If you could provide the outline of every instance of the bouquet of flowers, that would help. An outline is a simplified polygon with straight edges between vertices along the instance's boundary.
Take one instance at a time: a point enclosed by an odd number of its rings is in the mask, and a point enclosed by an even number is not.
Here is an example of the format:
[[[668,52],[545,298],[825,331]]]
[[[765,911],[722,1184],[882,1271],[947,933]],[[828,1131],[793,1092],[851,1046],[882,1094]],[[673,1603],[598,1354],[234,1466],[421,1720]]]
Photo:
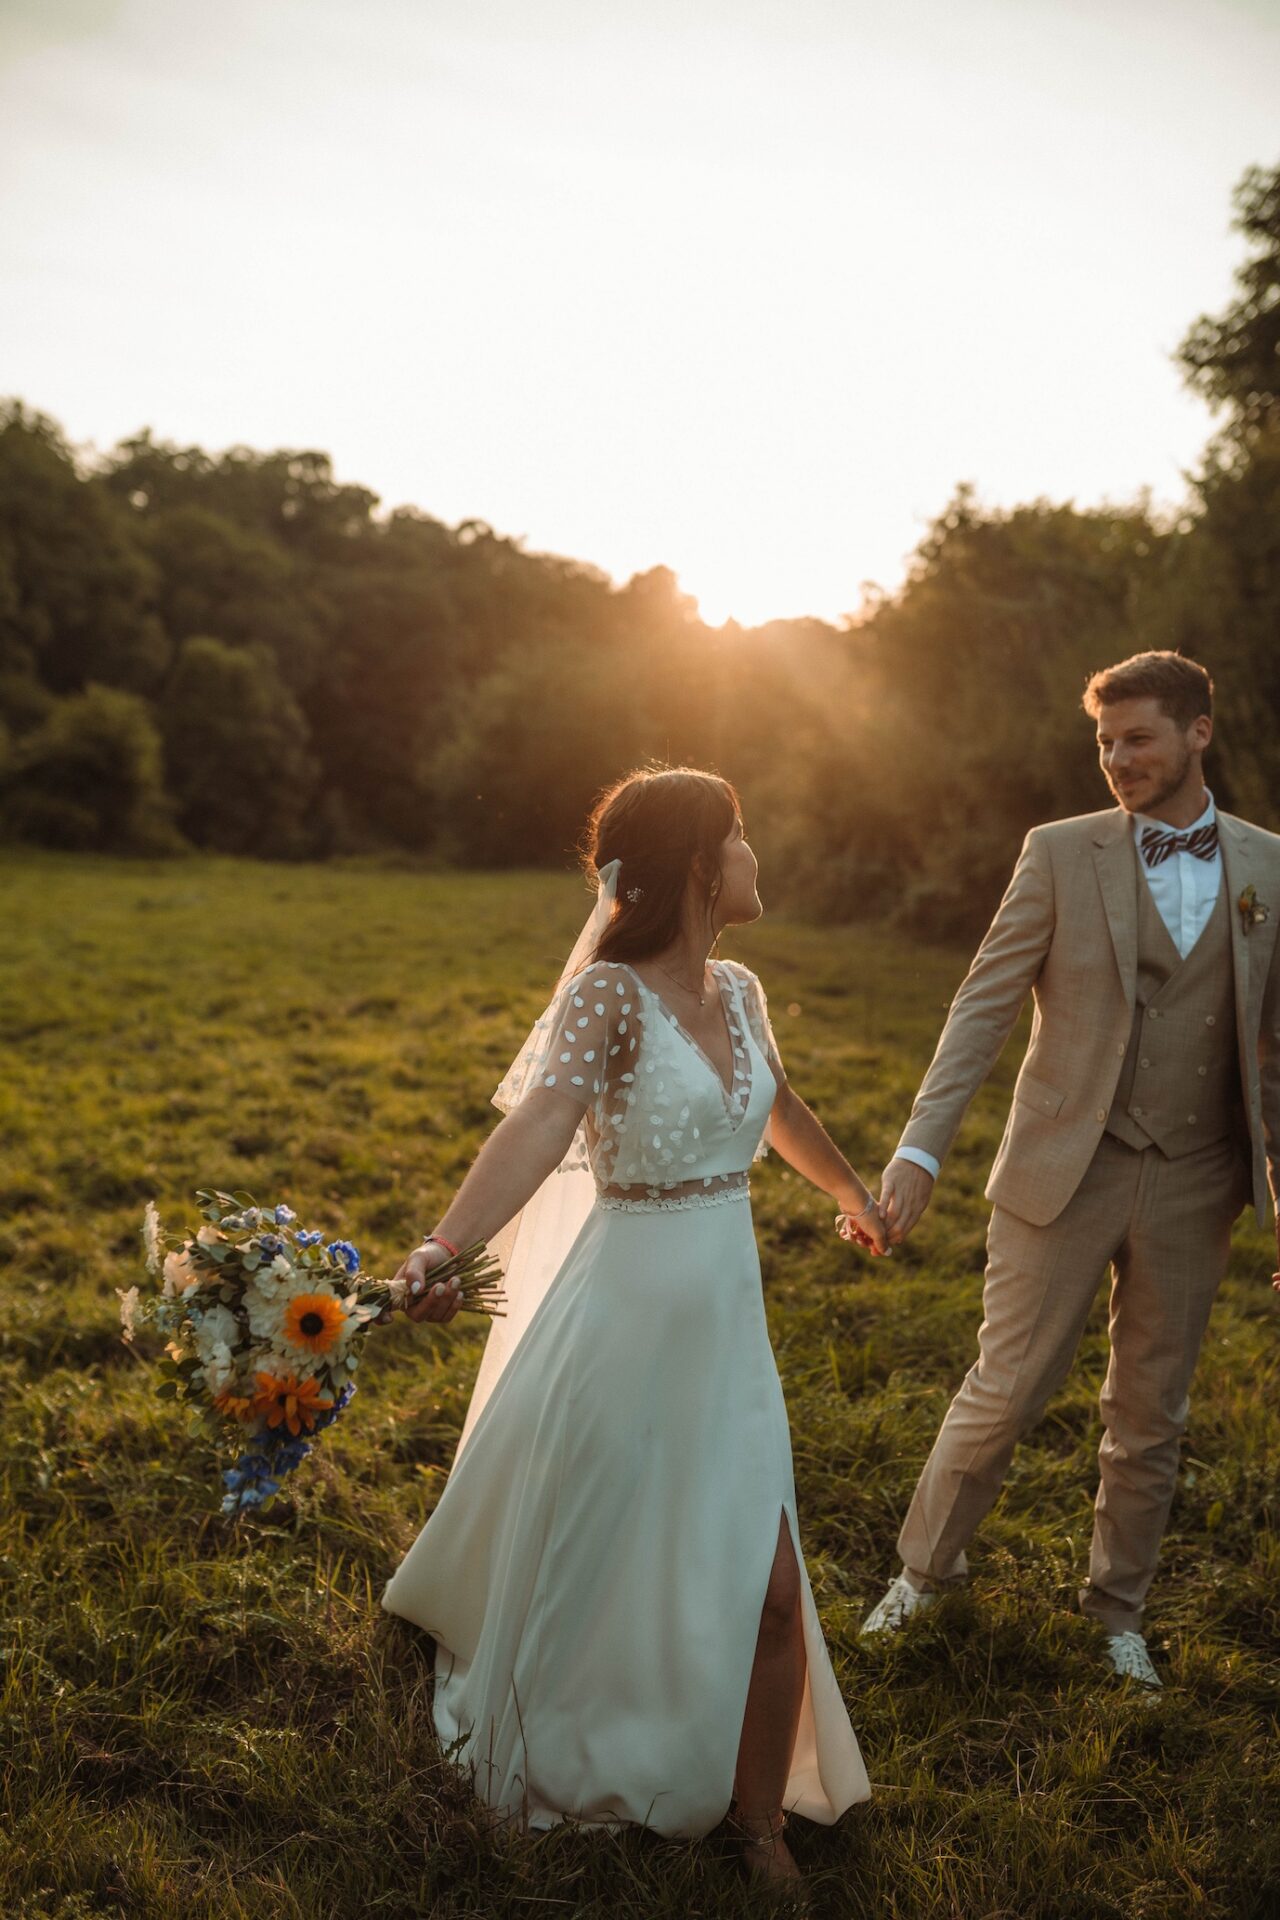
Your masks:
[[[125,1341],[143,1324],[166,1335],[166,1357],[158,1362],[158,1396],[192,1402],[220,1438],[233,1433],[241,1448],[236,1464],[224,1471],[223,1511],[232,1515],[259,1505],[278,1491],[281,1480],[310,1452],[312,1438],[340,1416],[352,1399],[363,1338],[385,1309],[404,1305],[403,1284],[364,1276],[354,1244],[296,1227],[294,1211],[283,1205],[267,1208],[219,1190],[197,1191],[204,1223],[192,1238],[166,1235],[153,1202],[146,1207],[143,1226],[147,1270],[160,1281],[159,1290],[143,1301],[137,1286],[118,1290]],[[491,1315],[502,1312],[497,1264],[479,1241],[432,1271],[432,1282],[458,1280],[462,1308]]]

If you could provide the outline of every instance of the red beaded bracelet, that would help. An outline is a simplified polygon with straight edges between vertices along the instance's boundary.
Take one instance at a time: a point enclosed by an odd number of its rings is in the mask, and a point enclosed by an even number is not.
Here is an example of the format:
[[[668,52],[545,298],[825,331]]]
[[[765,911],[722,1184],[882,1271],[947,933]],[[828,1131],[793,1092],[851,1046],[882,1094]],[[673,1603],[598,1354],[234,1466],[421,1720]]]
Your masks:
[[[433,1243],[443,1246],[453,1258],[457,1258],[459,1251],[449,1240],[438,1234],[433,1234],[424,1237],[422,1244],[427,1245]]]

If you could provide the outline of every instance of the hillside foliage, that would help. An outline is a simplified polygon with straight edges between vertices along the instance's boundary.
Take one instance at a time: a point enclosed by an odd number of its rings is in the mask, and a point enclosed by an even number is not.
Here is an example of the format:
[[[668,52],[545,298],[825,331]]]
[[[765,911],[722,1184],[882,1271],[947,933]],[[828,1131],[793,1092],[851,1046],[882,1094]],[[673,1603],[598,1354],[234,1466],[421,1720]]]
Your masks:
[[[617,585],[592,565],[525,549],[478,519],[450,527],[411,507],[382,513],[373,491],[339,481],[322,451],[184,448],[141,433],[103,455],[78,454],[54,420],[15,400],[0,407],[0,835],[65,850],[157,854],[188,850],[309,860],[362,851],[456,866],[565,865],[595,792],[625,769],[652,760],[715,766],[741,787],[752,837],[796,909],[830,923],[890,915],[915,932],[970,934],[985,922],[1029,824],[1107,804],[1078,697],[1090,672],[1144,647],[1175,647],[1205,662],[1218,681],[1220,726],[1210,768],[1217,799],[1274,828],[1280,815],[1280,171],[1253,168],[1236,191],[1236,224],[1247,249],[1231,304],[1191,325],[1179,353],[1186,378],[1218,414],[1187,513],[1170,520],[1144,500],[1091,509],[1045,500],[994,511],[962,484],[919,545],[904,585],[835,625],[808,618],[710,629],[662,566]]]

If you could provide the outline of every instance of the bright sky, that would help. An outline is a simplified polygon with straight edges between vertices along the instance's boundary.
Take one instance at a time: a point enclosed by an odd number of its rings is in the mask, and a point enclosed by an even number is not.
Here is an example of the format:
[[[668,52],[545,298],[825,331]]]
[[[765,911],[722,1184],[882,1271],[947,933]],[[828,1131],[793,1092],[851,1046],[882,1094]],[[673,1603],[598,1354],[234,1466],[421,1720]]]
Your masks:
[[[103,448],[144,425],[179,442],[324,448],[341,475],[453,523],[469,516],[615,575],[670,564],[711,621],[852,610],[865,580],[897,586],[908,554],[961,479],[1001,506],[1039,497],[1175,502],[1211,426],[1168,358],[1191,320],[1226,299],[1241,243],[1229,233],[1230,190],[1248,163],[1275,164],[1280,112],[1280,0],[331,0],[0,0],[0,385]]]

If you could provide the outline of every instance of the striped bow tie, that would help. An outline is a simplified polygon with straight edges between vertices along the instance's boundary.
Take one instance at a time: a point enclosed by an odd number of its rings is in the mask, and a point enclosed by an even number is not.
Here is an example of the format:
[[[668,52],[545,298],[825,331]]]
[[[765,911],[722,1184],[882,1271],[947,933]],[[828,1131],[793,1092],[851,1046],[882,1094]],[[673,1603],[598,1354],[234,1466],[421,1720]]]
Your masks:
[[[1150,825],[1143,827],[1140,841],[1143,858],[1149,867],[1159,866],[1174,854],[1184,851],[1206,861],[1213,859],[1218,847],[1218,827],[1216,818],[1211,822],[1190,832],[1166,831]]]

